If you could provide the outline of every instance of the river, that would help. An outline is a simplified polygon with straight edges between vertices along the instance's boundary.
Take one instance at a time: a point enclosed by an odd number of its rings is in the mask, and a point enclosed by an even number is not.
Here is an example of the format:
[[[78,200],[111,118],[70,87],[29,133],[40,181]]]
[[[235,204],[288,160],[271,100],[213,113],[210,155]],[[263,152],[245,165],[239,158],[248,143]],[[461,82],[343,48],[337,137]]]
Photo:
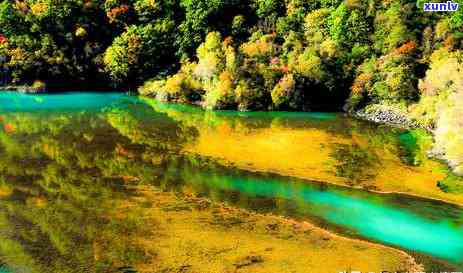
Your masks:
[[[131,218],[121,217],[120,205],[126,200],[137,200],[140,187],[195,196],[262,214],[280,215],[300,221],[307,221],[340,235],[374,242],[407,251],[430,270],[449,269],[463,269],[463,209],[459,204],[462,197],[458,192],[443,192],[436,184],[449,174],[441,163],[429,159],[424,155],[431,144],[429,137],[419,132],[402,130],[355,120],[336,113],[313,113],[204,111],[192,106],[165,104],[120,93],[70,93],[47,95],[31,95],[3,92],[0,96],[0,255],[0,272],[113,272],[115,266],[122,272],[137,272],[136,264],[143,264],[147,251],[130,239],[151,232]],[[150,209],[143,202],[134,201],[139,215]],[[121,268],[119,260],[132,267]],[[406,193],[377,193],[381,191]],[[98,254],[100,248],[108,253]]]

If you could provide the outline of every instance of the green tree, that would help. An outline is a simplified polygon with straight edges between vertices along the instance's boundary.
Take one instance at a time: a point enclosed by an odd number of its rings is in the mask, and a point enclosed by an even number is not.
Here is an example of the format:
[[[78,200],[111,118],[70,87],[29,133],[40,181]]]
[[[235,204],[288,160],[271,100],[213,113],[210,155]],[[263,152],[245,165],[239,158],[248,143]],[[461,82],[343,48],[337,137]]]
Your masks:
[[[135,79],[135,83],[139,83],[149,75],[153,75],[163,71],[171,66],[175,61],[175,50],[171,46],[174,40],[173,33],[174,26],[172,22],[168,20],[164,20],[156,23],[139,26],[132,25],[120,36],[116,38],[111,46],[106,50],[104,58],[104,63],[108,72],[116,83],[122,83],[128,79]]]

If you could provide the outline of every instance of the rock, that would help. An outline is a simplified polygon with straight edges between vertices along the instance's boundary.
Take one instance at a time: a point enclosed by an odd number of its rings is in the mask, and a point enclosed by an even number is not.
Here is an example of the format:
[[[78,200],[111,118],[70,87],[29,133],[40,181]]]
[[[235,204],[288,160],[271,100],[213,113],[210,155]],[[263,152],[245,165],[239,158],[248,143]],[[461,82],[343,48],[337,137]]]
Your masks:
[[[401,110],[390,106],[377,105],[373,105],[372,107],[354,112],[353,116],[357,118],[374,122],[386,124],[407,129],[412,128],[422,128],[429,131],[433,128],[426,128],[411,119],[408,114]]]
[[[30,85],[9,85],[1,87],[0,86],[0,90],[8,91],[12,91],[24,93],[29,93],[33,94],[38,93],[42,93],[46,92],[46,85],[44,82],[36,81],[33,85],[29,86]]]

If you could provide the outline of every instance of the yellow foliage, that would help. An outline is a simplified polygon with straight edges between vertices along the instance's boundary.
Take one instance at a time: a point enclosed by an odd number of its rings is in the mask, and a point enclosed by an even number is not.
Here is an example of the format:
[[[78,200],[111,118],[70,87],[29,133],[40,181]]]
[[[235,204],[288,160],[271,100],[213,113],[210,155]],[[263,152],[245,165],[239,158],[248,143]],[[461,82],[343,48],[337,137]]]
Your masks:
[[[194,72],[197,77],[207,80],[209,80],[223,68],[223,64],[224,54],[222,46],[221,35],[217,32],[210,32],[207,36],[205,42],[198,47],[197,54],[199,60]]]
[[[246,100],[247,98],[251,97],[250,95],[252,92],[249,86],[246,81],[239,81],[237,85],[235,90],[235,94],[237,101],[241,103],[242,102]],[[246,105],[242,105],[244,106],[240,108],[242,108]]]
[[[241,51],[245,54],[250,57],[258,57],[270,55],[274,50],[275,45],[274,45],[272,40],[274,36],[270,35],[264,35],[259,39],[253,42],[248,42],[241,45]]]
[[[226,71],[223,71],[219,76],[219,82],[217,86],[217,90],[218,90],[220,95],[225,96],[230,95],[232,91],[233,83],[233,76],[230,72]]]
[[[409,108],[410,113],[413,118],[420,124],[430,129],[434,124],[437,118],[438,106],[439,102],[442,100],[443,94],[438,95],[440,96],[422,96],[419,103],[411,106]]]
[[[358,8],[362,6],[362,1],[360,0],[345,0],[345,3],[347,7],[351,9],[356,8]]]
[[[40,80],[35,80],[32,85],[32,88],[37,91],[44,91],[46,87],[46,83]]]
[[[152,12],[156,12],[160,10],[161,9],[161,5],[159,4],[157,0],[144,0],[142,1],[136,1],[135,4],[135,9],[139,12],[148,11]]]
[[[95,7],[95,3],[91,0],[86,0],[84,3],[84,9],[87,10],[91,9]]]
[[[321,70],[322,62],[320,58],[314,53],[306,50],[303,54],[299,55],[295,64],[291,64],[293,70],[305,77],[311,78],[316,81],[320,81],[324,75],[323,71]]]
[[[162,91],[165,84],[165,81],[163,80],[151,80],[153,81],[148,81],[144,83],[144,85],[138,88],[138,92],[142,95],[148,96],[153,95],[155,95],[157,92]]]
[[[181,73],[178,73],[170,77],[166,80],[165,85],[163,89],[166,93],[172,94],[179,93],[181,92],[183,88],[183,84],[185,80],[185,74]]]
[[[31,5],[31,11],[33,15],[37,16],[41,16],[47,12],[49,7],[48,6],[46,3],[40,2],[34,3],[36,4]]]
[[[435,139],[435,150],[446,160],[447,160],[457,174],[463,175],[463,122],[462,118],[463,114],[463,87],[458,92],[451,95],[446,103],[442,103],[440,109],[438,118],[436,122]]]
[[[156,96],[159,100],[166,101],[173,100],[183,102],[188,101],[191,95],[196,96],[204,89],[200,81],[193,77],[193,71],[195,71],[197,64],[187,61],[182,63],[180,71],[176,74],[164,80],[153,80],[145,82],[143,86],[138,89],[139,93],[146,96]]]
[[[302,10],[305,10],[306,0],[286,0],[286,15],[289,16],[295,15]]]
[[[24,13],[24,14],[28,12],[29,9],[27,3],[23,1],[16,0],[15,3],[15,7],[19,12]]]
[[[15,65],[19,65],[26,61],[28,57],[28,53],[23,49],[18,47],[18,48],[11,49],[8,51],[9,57],[10,55],[10,60],[9,64],[14,66]]]
[[[337,49],[337,45],[335,41],[334,41],[330,38],[328,38],[321,43],[320,48],[320,55],[325,58],[330,59],[334,59],[332,58],[336,57]]]
[[[287,74],[281,79],[273,89],[271,93],[272,100],[275,105],[278,106],[280,105],[290,98],[290,94],[294,91],[295,87],[295,80],[293,74]]]
[[[426,73],[426,78],[420,82],[420,89],[424,95],[435,95],[442,91],[449,90],[453,91],[457,88],[463,86],[463,66],[463,62],[459,60],[463,54],[463,52],[456,52],[450,53],[444,48],[434,51],[431,57],[431,64],[430,68]]]
[[[325,27],[326,21],[330,13],[329,9],[324,8],[322,9],[315,10],[306,15],[305,20],[304,29],[305,27],[305,35],[308,40],[312,43],[317,44],[324,40],[326,33]]]
[[[443,19],[438,22],[435,27],[435,35],[436,39],[444,41],[447,36],[450,32],[450,27],[449,22],[447,19]]]
[[[463,175],[463,124],[462,120],[463,112],[463,76],[463,52],[459,51],[449,52],[446,48],[442,48],[432,53],[430,69],[426,73],[426,77],[419,82],[419,87],[423,95],[418,105],[412,107],[412,114],[421,122],[427,125],[435,124],[435,143],[434,152],[449,163],[457,173]]]
[[[367,85],[371,85],[372,75],[369,73],[361,73],[354,81],[354,83],[351,88],[351,91],[353,95],[359,95],[363,93],[367,90]]]
[[[194,74],[200,78],[205,79],[209,79],[215,75],[219,69],[218,66],[220,62],[220,60],[216,55],[212,54],[202,56],[200,59],[197,66],[196,66]]]
[[[227,46],[225,49],[225,57],[226,69],[230,71],[235,72],[238,70],[239,65],[237,60],[236,53],[234,48],[230,46]]]
[[[81,27],[77,27],[76,31],[75,32],[75,36],[78,37],[82,37],[80,38],[87,36],[87,32],[85,28]]]
[[[221,36],[219,32],[211,32],[207,34],[205,41],[198,49],[198,56],[205,55],[210,51],[215,51],[220,50],[222,43],[221,39],[222,40]]]
[[[407,67],[402,65],[398,66],[390,69],[386,75],[385,82],[392,92],[400,92],[404,86],[406,82],[407,72]]]
[[[229,71],[224,71],[219,75],[219,79],[207,89],[205,100],[206,106],[208,108],[214,109],[215,108],[222,108],[234,102],[234,77]]]

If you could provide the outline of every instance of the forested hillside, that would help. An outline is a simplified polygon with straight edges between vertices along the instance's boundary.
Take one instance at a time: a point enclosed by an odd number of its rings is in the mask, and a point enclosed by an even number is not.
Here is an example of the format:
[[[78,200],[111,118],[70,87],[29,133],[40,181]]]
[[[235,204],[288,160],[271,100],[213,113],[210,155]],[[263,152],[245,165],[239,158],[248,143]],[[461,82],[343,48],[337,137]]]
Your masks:
[[[463,6],[457,12],[423,12],[423,1],[389,0],[178,0],[62,0],[1,0],[0,5],[0,85],[32,85],[38,89],[104,89],[113,88],[133,90],[142,85],[140,93],[154,96],[162,100],[197,103],[209,109],[330,111],[342,109],[351,112],[374,113],[406,117],[404,122],[434,130],[436,135],[434,154],[447,160],[457,172],[463,173],[463,125],[460,117],[463,113]]]

